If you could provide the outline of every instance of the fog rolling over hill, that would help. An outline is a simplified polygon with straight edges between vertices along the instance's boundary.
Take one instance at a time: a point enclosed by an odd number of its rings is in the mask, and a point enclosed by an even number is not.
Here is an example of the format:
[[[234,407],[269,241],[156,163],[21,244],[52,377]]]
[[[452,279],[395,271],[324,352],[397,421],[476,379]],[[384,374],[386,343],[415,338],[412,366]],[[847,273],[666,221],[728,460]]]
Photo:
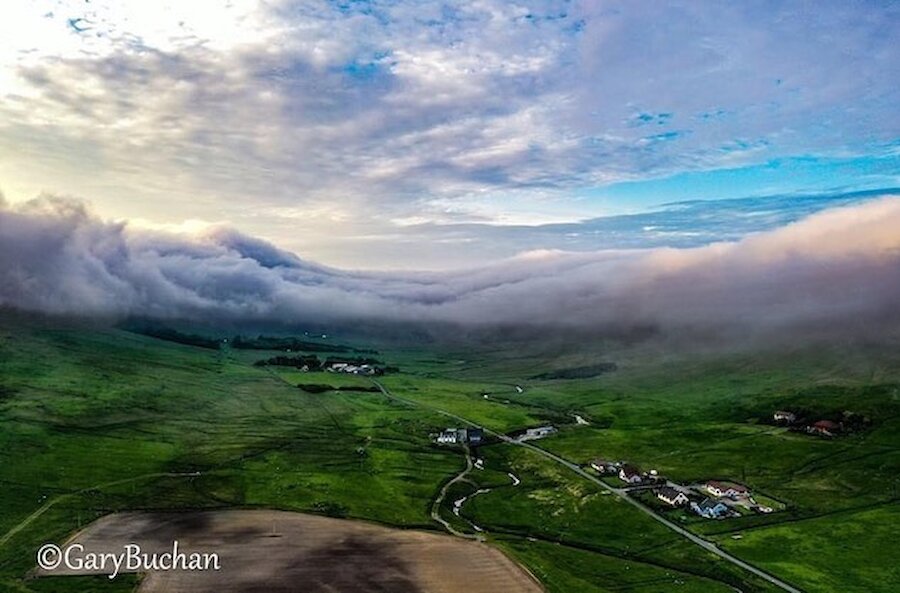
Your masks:
[[[895,336],[900,325],[900,197],[884,197],[856,205],[830,209],[774,230],[749,235],[742,240],[681,249],[663,248],[587,252],[531,251],[501,262],[470,269],[439,272],[350,272],[312,264],[265,241],[223,226],[194,236],[156,232],[98,218],[84,202],[46,197],[0,209],[0,306],[44,313],[118,319],[129,317],[270,325],[316,324],[353,327],[404,324],[426,329],[452,327],[475,333],[515,330],[508,335],[528,336],[530,332],[559,332],[563,335],[727,335],[737,339],[839,335],[843,338]]]
[[[0,71],[0,593],[385,593],[900,593],[896,545],[900,514],[900,40],[900,2],[695,2],[341,0],[1,0]],[[189,557],[221,559],[221,571],[181,566],[175,549]]]

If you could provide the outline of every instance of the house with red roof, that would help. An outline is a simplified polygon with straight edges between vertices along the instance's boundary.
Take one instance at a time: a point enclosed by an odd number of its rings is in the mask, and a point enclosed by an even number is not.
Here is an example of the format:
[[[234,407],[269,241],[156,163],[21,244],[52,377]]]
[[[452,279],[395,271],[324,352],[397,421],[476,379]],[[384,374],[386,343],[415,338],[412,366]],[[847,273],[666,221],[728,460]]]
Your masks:
[[[807,429],[808,433],[815,434],[822,436],[832,437],[841,431],[841,425],[832,421],[826,420],[819,420]]]

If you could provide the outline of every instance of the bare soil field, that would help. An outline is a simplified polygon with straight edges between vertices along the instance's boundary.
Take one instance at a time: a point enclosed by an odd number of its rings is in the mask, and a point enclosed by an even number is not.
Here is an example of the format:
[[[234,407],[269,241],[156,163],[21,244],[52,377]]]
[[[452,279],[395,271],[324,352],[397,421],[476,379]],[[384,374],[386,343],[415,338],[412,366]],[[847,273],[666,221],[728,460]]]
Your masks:
[[[220,571],[150,571],[140,586],[139,593],[374,593],[448,593],[542,592],[542,588],[528,573],[502,553],[486,544],[427,532],[393,529],[368,523],[287,512],[260,510],[232,510],[182,513],[119,513],[103,517],[66,542],[84,545],[84,552],[122,553],[125,544],[140,544],[142,553],[170,552],[176,539],[182,552],[218,553]],[[49,573],[38,569],[36,575],[109,573],[113,570],[74,570],[61,567]]]

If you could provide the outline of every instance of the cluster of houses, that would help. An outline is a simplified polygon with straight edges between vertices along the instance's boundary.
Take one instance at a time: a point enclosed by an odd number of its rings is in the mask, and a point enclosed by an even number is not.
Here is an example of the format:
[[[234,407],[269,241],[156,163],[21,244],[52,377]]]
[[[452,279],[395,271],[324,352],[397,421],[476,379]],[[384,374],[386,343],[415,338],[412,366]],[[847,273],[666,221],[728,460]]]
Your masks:
[[[601,475],[614,476],[626,484],[627,491],[642,491],[651,490],[660,501],[671,507],[686,507],[703,518],[716,519],[737,515],[734,506],[740,506],[762,513],[771,513],[774,509],[757,503],[753,498],[749,489],[743,485],[715,480],[710,480],[704,483],[685,486],[669,482],[655,470],[644,472],[636,466],[626,462],[605,460],[600,458],[590,461],[589,466]]]
[[[695,514],[708,519],[717,519],[736,515],[735,511],[723,499],[735,501],[740,498],[749,497],[749,490],[744,486],[712,480],[701,485],[690,487],[668,485],[654,490],[657,499],[672,507],[689,507]]]
[[[825,437],[832,437],[836,436],[842,432],[843,426],[839,423],[828,420],[820,420],[807,424],[801,423],[798,417],[794,412],[783,410],[774,411],[773,419],[776,423],[789,426],[796,429],[804,431],[810,434]]]
[[[590,467],[602,475],[616,475],[621,480],[632,486],[653,484],[664,479],[659,476],[657,470],[651,470],[647,472],[643,472],[638,467],[628,463],[619,461],[611,461],[600,458],[590,461]]]
[[[773,512],[773,508],[757,503],[753,498],[749,489],[745,486],[735,483],[710,480],[704,483],[683,487],[666,486],[655,491],[657,498],[668,505],[674,507],[688,506],[696,514],[707,519],[717,519],[738,515],[734,508],[738,505],[765,514]]]
[[[342,362],[335,362],[325,367],[325,372],[372,376],[382,374],[384,372],[379,368],[369,364],[358,364],[360,365]]]
[[[432,439],[436,444],[449,445],[463,444],[478,445],[484,440],[484,432],[482,428],[447,428],[439,433],[432,435]]]
[[[699,499],[693,499],[684,491],[671,486],[666,486],[655,490],[656,497],[668,505],[674,507],[680,507],[689,506],[694,513],[702,517],[710,519],[716,519],[728,516],[731,512],[728,506],[719,500],[706,496]]]

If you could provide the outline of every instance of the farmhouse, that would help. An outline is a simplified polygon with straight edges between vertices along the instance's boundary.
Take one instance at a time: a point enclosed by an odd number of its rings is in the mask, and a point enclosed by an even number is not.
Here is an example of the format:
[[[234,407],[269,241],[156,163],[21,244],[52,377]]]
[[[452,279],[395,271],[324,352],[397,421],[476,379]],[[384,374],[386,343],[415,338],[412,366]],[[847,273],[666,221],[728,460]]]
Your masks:
[[[726,505],[710,498],[706,498],[699,503],[692,502],[690,506],[695,513],[705,518],[712,519],[720,518],[726,515],[729,511]]]
[[[836,435],[841,430],[841,426],[834,422],[827,420],[821,420],[806,429],[808,433],[831,437]]]
[[[439,433],[435,439],[438,444],[456,444],[460,442],[459,438],[460,429],[452,428],[448,428]]]
[[[794,423],[797,419],[794,413],[789,411],[779,410],[774,413],[773,416],[774,421],[783,423],[790,424]]]
[[[643,482],[643,477],[639,468],[629,464],[625,464],[620,469],[618,474],[620,479],[631,484],[637,484]]]
[[[616,464],[614,462],[600,458],[596,458],[589,463],[590,467],[599,473],[604,474],[612,474],[616,472],[617,468]]]
[[[468,443],[474,445],[480,444],[483,440],[484,434],[482,428],[447,428],[434,437],[435,442],[439,444],[461,444]]]
[[[713,480],[709,480],[705,485],[705,489],[714,496],[719,497],[725,496],[731,498],[745,497],[749,495],[749,489],[741,485],[725,483]]]
[[[663,487],[656,491],[656,497],[671,506],[680,506],[688,503],[689,501],[688,497],[682,492],[671,487]]]

